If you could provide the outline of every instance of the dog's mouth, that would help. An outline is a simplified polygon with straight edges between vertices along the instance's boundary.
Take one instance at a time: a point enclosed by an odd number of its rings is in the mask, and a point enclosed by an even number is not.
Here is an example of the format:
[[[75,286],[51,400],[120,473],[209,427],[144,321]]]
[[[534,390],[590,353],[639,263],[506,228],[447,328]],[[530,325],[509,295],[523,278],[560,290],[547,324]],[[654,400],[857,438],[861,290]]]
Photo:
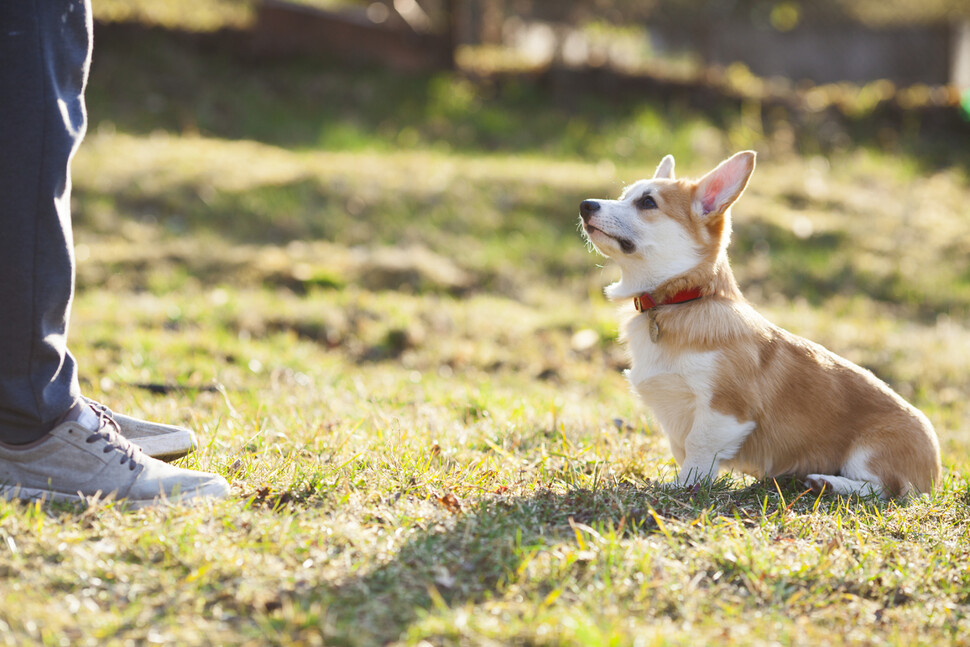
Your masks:
[[[582,223],[588,236],[591,237],[594,232],[598,232],[603,235],[616,241],[623,253],[630,254],[636,250],[636,246],[631,240],[610,234],[597,227],[586,222]]]

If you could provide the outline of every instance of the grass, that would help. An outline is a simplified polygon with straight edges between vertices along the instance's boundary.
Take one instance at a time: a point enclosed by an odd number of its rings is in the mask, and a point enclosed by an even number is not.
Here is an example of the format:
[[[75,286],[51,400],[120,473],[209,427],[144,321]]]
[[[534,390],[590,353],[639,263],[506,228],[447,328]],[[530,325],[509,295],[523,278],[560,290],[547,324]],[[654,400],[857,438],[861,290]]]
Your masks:
[[[154,32],[141,41],[101,40],[90,86],[91,131],[73,166],[78,289],[70,333],[85,392],[115,409],[195,428],[204,447],[180,464],[225,474],[233,486],[231,499],[198,507],[127,512],[110,503],[46,507],[0,502],[0,639],[9,644],[242,644],[415,645],[965,644],[970,639],[969,332],[970,278],[962,209],[970,195],[965,167],[930,165],[912,149],[846,148],[815,158],[754,135],[740,116],[687,113],[644,103],[561,105],[535,88],[488,89],[445,75],[394,78],[380,71],[236,61]],[[613,308],[600,294],[615,270],[587,252],[576,229],[576,206],[583,197],[616,195],[624,183],[650,173],[662,153],[674,151],[684,174],[700,174],[738,146],[756,146],[761,154],[753,183],[735,212],[734,266],[750,299],[774,321],[868,366],[928,413],[940,435],[947,475],[936,494],[905,505],[813,496],[796,483],[761,482],[735,474],[688,492],[667,485],[676,470],[665,441],[624,383]]]

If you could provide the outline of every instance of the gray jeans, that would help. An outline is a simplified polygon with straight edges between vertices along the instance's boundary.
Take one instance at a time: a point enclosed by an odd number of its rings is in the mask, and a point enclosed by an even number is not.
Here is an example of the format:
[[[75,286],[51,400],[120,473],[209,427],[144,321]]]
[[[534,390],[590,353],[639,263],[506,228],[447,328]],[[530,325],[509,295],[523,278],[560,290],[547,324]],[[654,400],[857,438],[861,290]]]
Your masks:
[[[25,443],[41,437],[79,398],[76,364],[66,345],[68,322],[74,287],[74,259],[70,209],[70,162],[86,130],[87,121],[83,95],[90,63],[92,28],[89,0],[0,0],[0,442]]]

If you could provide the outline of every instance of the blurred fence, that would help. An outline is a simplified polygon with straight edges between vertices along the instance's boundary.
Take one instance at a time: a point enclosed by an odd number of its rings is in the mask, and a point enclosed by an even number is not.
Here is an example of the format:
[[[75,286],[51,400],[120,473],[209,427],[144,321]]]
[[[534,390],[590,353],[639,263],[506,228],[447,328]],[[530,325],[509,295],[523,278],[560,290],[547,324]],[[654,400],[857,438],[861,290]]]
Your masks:
[[[641,37],[640,62],[668,58],[692,58],[702,65],[745,64],[754,74],[823,83],[846,81],[862,83],[884,78],[902,85],[955,83],[970,87],[970,0],[907,1],[895,0],[816,0],[812,2],[757,0],[675,0],[602,2],[595,0],[558,1],[554,0],[458,0],[464,42],[500,44],[519,48],[528,56],[573,64],[598,64],[605,59],[628,64],[635,56],[629,42],[633,33]],[[607,22],[615,29],[611,30],[595,29]]]
[[[449,65],[457,45],[502,47],[534,65],[645,67],[667,61],[691,61],[696,67],[742,63],[757,76],[823,83],[846,81],[864,83],[883,78],[900,85],[953,83],[970,88],[970,0],[813,0],[551,0],[298,0],[294,2],[265,0],[261,3],[258,42],[263,51],[327,51],[352,57],[377,59],[402,68]]]

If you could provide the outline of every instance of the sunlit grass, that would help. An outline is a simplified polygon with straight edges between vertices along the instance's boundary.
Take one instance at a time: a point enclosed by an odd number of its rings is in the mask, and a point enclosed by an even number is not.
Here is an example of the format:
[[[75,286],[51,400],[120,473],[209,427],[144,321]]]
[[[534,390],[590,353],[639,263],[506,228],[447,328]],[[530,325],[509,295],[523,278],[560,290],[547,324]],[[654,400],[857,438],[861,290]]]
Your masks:
[[[163,2],[148,0],[98,0],[92,3],[95,20],[107,23],[134,23],[195,32],[209,32],[227,28],[243,29],[253,26],[259,6],[259,0],[167,0]],[[294,4],[298,4],[325,9],[338,9],[364,6],[363,0],[289,0]]]
[[[965,564],[968,429],[966,403],[970,334],[959,318],[826,282],[827,263],[810,263],[797,275],[778,274],[778,262],[797,263],[804,246],[823,245],[851,266],[870,248],[869,232],[889,238],[901,215],[893,203],[871,206],[864,226],[850,215],[873,193],[896,194],[895,183],[904,176],[908,193],[932,195],[943,227],[966,189],[955,178],[923,177],[888,161],[875,170],[864,155],[833,159],[830,168],[790,158],[764,161],[736,214],[737,267],[758,306],[777,323],[824,343],[875,371],[925,410],[939,429],[948,476],[935,498],[900,507],[813,497],[796,483],[759,483],[733,476],[695,494],[663,486],[675,470],[665,443],[624,384],[613,309],[598,292],[615,275],[584,249],[571,214],[579,195],[599,195],[650,167],[619,168],[608,177],[599,164],[497,155],[482,158],[417,149],[393,154],[288,150],[268,145],[210,139],[95,134],[77,159],[81,260],[74,331],[85,391],[116,408],[197,428],[206,447],[184,464],[223,473],[233,483],[233,498],[203,514],[192,511],[95,517],[139,548],[105,553],[87,576],[102,580],[90,594],[118,600],[118,614],[89,616],[127,635],[193,642],[190,627],[226,642],[312,640],[350,644],[472,643],[625,644],[647,635],[657,642],[747,644],[771,639],[810,645],[837,632],[845,642],[875,636],[890,642],[960,642],[967,633]],[[355,214],[326,211],[334,237],[320,240],[311,210],[295,219],[259,196],[296,180],[314,205],[367,194],[375,203]],[[502,252],[511,222],[548,232]],[[139,582],[151,576],[150,595],[126,603],[120,581]],[[266,211],[218,212],[225,193]],[[926,259],[935,252],[898,243],[898,252],[939,273]],[[221,224],[205,223],[203,207],[192,215],[198,186],[208,186],[205,203]],[[39,601],[29,596],[15,603],[25,619],[43,618]],[[942,254],[949,243],[926,226],[925,240]],[[791,232],[799,216],[813,223],[807,238]],[[53,624],[49,636],[79,635],[73,626]],[[266,242],[247,229],[262,212]],[[821,172],[825,198],[805,192]],[[946,301],[955,314],[967,306],[953,290]],[[157,547],[160,537],[180,542],[177,552]],[[11,635],[41,635],[21,621]],[[411,218],[388,218],[404,202]],[[57,604],[90,604],[74,593]],[[134,218],[124,213],[124,204],[141,205]],[[151,558],[148,570],[124,565]],[[201,619],[182,617],[202,605]],[[542,269],[558,257],[560,272]],[[688,173],[704,161],[684,161]]]
[[[94,16],[97,20],[107,22],[138,22],[173,29],[181,29],[204,32],[229,27],[244,27],[252,24],[258,0],[207,0],[203,2],[188,0],[167,0],[163,2],[153,2],[145,0],[98,0],[93,5]]]
[[[823,343],[872,370],[927,412],[941,436],[946,478],[935,495],[901,505],[815,496],[800,485],[731,475],[691,492],[667,485],[676,470],[665,441],[625,384],[614,309],[600,294],[616,270],[588,252],[576,228],[581,198],[617,195],[625,184],[650,173],[662,152],[675,152],[681,174],[702,174],[738,141],[737,123],[642,106],[559,108],[528,87],[493,94],[448,77],[394,81],[374,71],[340,72],[295,64],[255,69],[161,41],[94,70],[91,134],[73,163],[78,287],[70,334],[85,393],[120,411],[195,428],[203,447],[180,464],[224,474],[233,486],[230,499],[197,508],[126,511],[114,504],[40,507],[0,502],[1,639],[8,644],[248,644],[432,645],[821,644],[965,644],[970,638],[968,559],[970,348],[967,242],[962,218],[970,190],[960,166],[929,170],[922,159],[857,149],[808,159],[755,139],[761,157],[752,184],[735,210],[734,266],[750,300],[776,323]],[[307,94],[319,97],[347,87],[347,107],[313,116]],[[119,91],[127,69],[152,68],[131,92]],[[214,101],[232,88],[261,100],[234,105]],[[548,130],[534,128],[545,111]]]

